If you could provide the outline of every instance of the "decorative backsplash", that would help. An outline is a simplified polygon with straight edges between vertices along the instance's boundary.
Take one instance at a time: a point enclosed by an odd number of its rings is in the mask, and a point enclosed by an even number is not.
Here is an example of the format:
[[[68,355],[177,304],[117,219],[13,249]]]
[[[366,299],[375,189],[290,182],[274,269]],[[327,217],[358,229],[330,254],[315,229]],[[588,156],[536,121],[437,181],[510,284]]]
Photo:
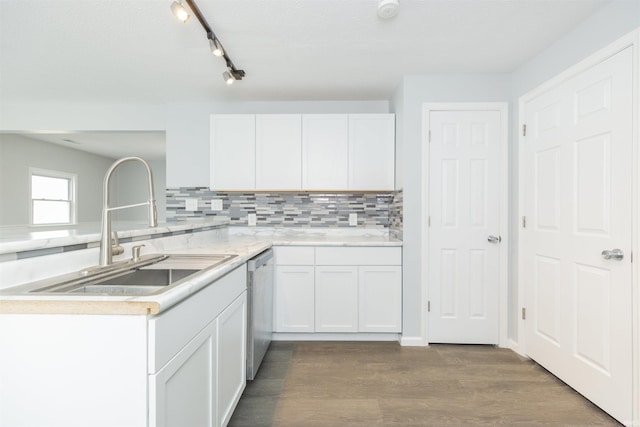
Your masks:
[[[390,232],[392,236],[402,240],[403,236],[403,190],[398,191],[394,192],[393,199],[390,210]]]
[[[368,193],[364,192],[344,193],[271,192],[267,193],[237,192],[220,192],[212,191],[205,187],[186,187],[174,189],[167,189],[167,222],[176,221],[192,218],[219,217],[228,219],[231,225],[248,225],[248,214],[256,214],[257,226],[288,227],[349,227],[349,213],[358,213],[358,227],[371,228],[390,228],[390,211],[394,197],[393,193]],[[194,211],[187,211],[185,207],[187,199],[196,199],[199,207]],[[217,211],[212,210],[212,200],[222,200],[222,210]]]

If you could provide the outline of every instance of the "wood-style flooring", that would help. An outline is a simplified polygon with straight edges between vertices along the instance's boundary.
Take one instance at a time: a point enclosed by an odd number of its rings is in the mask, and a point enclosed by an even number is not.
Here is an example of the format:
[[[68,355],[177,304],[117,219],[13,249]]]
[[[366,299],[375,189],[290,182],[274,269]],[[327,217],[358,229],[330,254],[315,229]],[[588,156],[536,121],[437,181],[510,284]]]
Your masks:
[[[290,426],[300,427],[323,426],[439,426],[444,425],[467,426],[483,425],[558,426],[617,426],[617,422],[565,384],[533,362],[522,358],[510,350],[486,346],[450,345],[432,345],[428,347],[402,347],[396,343],[347,342],[273,342],[254,382],[249,382],[229,425],[233,427]]]

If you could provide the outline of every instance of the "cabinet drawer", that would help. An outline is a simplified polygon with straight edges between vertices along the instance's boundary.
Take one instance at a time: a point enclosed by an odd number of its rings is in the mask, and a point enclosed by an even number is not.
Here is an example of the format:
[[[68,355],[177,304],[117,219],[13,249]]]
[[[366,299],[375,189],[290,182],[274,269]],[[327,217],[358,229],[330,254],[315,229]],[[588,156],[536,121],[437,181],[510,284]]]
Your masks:
[[[364,266],[371,265],[382,265],[386,266],[393,265],[401,265],[402,261],[402,250],[398,247],[317,247],[315,253],[315,265],[360,265]]]
[[[314,266],[314,247],[288,246],[280,246],[278,247],[274,247],[275,255],[275,261],[276,265],[307,265]]]
[[[149,354],[148,373],[152,374],[157,372],[162,367],[175,355],[208,324],[212,321],[239,295],[246,289],[246,267],[244,264],[216,281],[189,298],[165,312],[149,320]]]

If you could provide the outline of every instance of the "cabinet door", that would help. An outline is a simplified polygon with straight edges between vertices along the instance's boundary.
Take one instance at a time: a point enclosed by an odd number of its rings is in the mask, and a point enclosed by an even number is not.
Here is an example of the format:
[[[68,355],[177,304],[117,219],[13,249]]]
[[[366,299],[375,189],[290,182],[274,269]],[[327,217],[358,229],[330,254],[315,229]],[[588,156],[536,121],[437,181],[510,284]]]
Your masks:
[[[226,426],[230,419],[246,385],[246,341],[247,319],[247,295],[244,291],[218,318],[218,365],[217,369],[218,387],[218,400],[219,426]],[[183,422],[179,425],[200,425]]]
[[[400,266],[360,266],[358,274],[359,300],[359,332],[401,332],[402,318],[402,274]]]
[[[348,190],[348,116],[343,114],[334,115],[303,115],[302,133],[303,137],[302,153],[303,189],[312,190]]]
[[[256,190],[300,190],[302,186],[302,120],[301,115],[292,114],[288,115],[256,115]]]
[[[275,332],[315,332],[314,313],[314,266],[276,266],[275,301],[274,311],[275,315]]]
[[[395,116],[391,114],[349,114],[349,189],[356,190],[393,190],[395,173]]]
[[[358,274],[357,267],[341,266],[317,266],[315,273],[316,284],[315,291],[315,332],[358,332]]]
[[[255,189],[255,115],[212,115],[210,121],[210,154],[211,158],[210,185],[213,190],[250,190]]]
[[[149,425],[158,427],[171,426],[217,426],[216,402],[217,403],[215,380],[216,358],[217,353],[216,326],[216,320],[209,324],[184,348],[156,374],[149,376]]]

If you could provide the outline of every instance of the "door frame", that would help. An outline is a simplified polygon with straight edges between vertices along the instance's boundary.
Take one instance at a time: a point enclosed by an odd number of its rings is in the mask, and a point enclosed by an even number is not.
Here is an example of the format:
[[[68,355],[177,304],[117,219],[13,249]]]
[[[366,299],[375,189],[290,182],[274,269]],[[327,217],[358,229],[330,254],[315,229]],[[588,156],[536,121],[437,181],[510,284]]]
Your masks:
[[[503,241],[499,248],[499,262],[500,266],[499,277],[499,347],[508,347],[508,287],[509,253],[510,242],[509,235],[509,154],[508,139],[509,119],[507,102],[457,102],[455,103],[423,103],[422,138],[423,155],[422,160],[422,182],[423,188],[421,217],[423,226],[421,239],[424,256],[427,262],[423,262],[421,268],[421,275],[423,286],[422,292],[423,298],[422,304],[423,338],[425,344],[429,345],[428,305],[430,284],[429,279],[430,256],[429,249],[430,230],[427,226],[430,206],[429,199],[430,175],[430,152],[429,147],[430,113],[437,111],[496,111],[500,113],[500,135],[499,178],[500,182],[499,231]]]
[[[520,314],[520,310],[526,306],[525,289],[523,284],[524,264],[521,256],[524,246],[524,239],[521,219],[525,214],[523,195],[524,191],[523,168],[525,160],[523,147],[525,142],[522,130],[525,124],[525,105],[534,98],[613,56],[613,55],[631,46],[633,52],[632,89],[632,115],[633,119],[632,128],[632,252],[638,260],[640,253],[640,185],[640,149],[639,145],[640,99],[640,28],[624,36],[553,77],[520,97],[518,107],[518,125],[517,129],[518,139],[518,238],[517,251],[518,255],[517,270],[517,338],[512,341],[512,348],[524,357],[528,357],[525,334],[525,321]],[[640,262],[636,260],[632,269],[632,308],[633,312],[632,337],[633,364],[632,368],[633,382],[632,388],[633,410],[633,419],[635,423],[640,422],[640,294],[639,286]]]

